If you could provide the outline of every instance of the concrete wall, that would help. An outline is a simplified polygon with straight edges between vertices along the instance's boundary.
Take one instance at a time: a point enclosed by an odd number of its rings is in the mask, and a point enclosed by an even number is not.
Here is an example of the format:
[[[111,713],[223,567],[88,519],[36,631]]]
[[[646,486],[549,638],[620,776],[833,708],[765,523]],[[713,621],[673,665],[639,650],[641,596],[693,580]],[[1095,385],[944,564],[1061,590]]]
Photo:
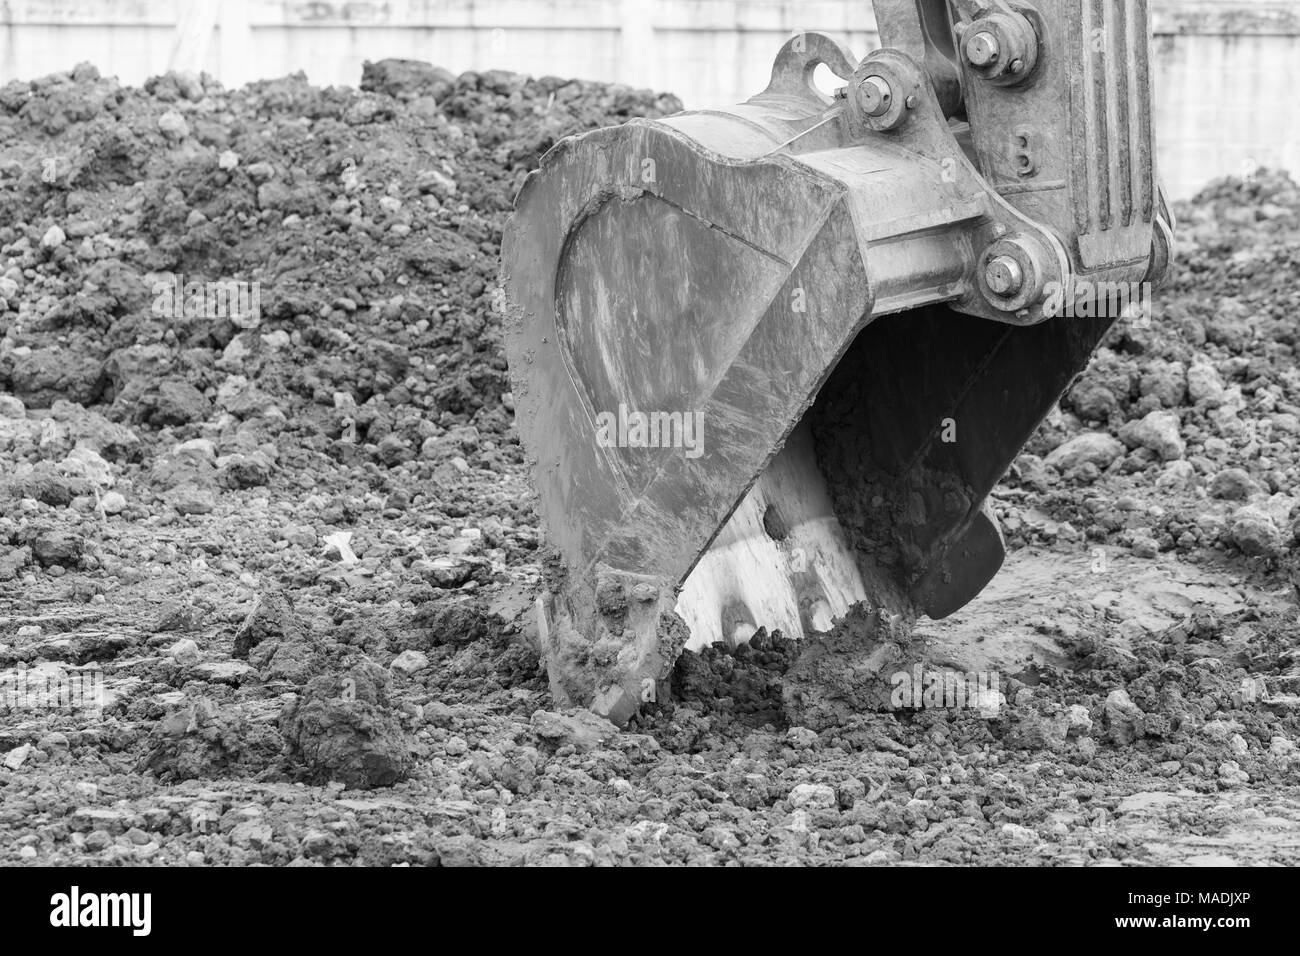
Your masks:
[[[1156,117],[1160,170],[1167,189],[1177,198],[1190,195],[1210,178],[1226,174],[1243,175],[1260,166],[1284,167],[1300,180],[1300,3],[1196,2],[1154,2]]]
[[[171,67],[204,69],[231,84],[303,70],[316,83],[356,85],[364,59],[404,57],[428,60],[456,71],[500,67],[540,75],[549,73],[617,81],[675,91],[690,107],[738,102],[765,86],[773,52],[793,33],[813,29],[842,35],[859,56],[878,45],[870,3],[861,0],[325,0],[0,0],[0,81],[44,75],[87,60],[132,85]],[[1156,44],[1157,129],[1162,175],[1172,196],[1188,196],[1215,175],[1248,173],[1255,165],[1282,165],[1300,177],[1300,0],[1151,0]]]

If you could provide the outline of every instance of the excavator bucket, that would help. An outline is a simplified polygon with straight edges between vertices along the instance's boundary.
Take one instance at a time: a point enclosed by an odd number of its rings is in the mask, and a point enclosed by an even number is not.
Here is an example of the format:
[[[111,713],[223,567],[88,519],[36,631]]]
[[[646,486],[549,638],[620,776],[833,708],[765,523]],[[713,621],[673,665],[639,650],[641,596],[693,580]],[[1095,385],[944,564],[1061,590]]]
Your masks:
[[[550,560],[538,629],[555,696],[622,722],[659,695],[682,646],[745,641],[761,627],[795,637],[819,634],[860,603],[902,619],[945,616],[974,598],[1001,566],[1004,543],[986,496],[1124,309],[1144,321],[1150,288],[1168,267],[1173,235],[1154,169],[1147,3],[1112,0],[1035,0],[1031,2],[876,0],[882,47],[859,62],[829,36],[801,33],[778,51],[768,88],[742,105],[597,130],[556,144],[522,188],[503,248],[507,348],[519,432],[533,465]],[[833,97],[818,92],[811,75],[823,63],[845,84]]]

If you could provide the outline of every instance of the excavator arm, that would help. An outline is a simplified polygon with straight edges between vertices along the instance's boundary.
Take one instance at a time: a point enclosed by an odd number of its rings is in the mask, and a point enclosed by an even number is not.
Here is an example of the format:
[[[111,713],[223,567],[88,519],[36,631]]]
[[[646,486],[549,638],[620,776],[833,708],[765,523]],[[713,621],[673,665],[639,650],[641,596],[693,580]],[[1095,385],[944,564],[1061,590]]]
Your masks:
[[[1172,223],[1155,174],[1146,0],[876,0],[882,47],[859,60],[830,36],[800,33],[778,51],[768,87],[744,104],[600,130],[558,142],[522,187],[503,247],[507,351],[521,439],[531,458],[551,562],[538,609],[542,648],[557,701],[586,705],[621,723],[660,693],[682,646],[744,641],[761,627],[798,637],[822,633],[857,604],[906,620],[943,617],[973,599],[999,569],[1005,549],[986,497],[1121,313],[1142,315],[1172,256]],[[812,72],[823,63],[845,83],[833,98],[812,85]]]

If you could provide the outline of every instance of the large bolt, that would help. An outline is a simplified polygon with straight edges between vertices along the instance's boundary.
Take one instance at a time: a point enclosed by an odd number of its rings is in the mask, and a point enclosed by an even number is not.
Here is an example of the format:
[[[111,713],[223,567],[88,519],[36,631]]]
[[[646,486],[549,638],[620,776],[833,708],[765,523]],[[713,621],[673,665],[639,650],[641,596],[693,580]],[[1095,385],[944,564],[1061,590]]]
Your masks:
[[[1018,293],[1024,285],[1024,274],[1021,266],[1012,256],[1000,255],[991,259],[986,267],[985,278],[990,290],[1000,296],[1009,297]]]
[[[970,35],[965,44],[965,50],[968,61],[976,68],[984,68],[994,63],[1001,53],[998,39],[993,33],[986,31],[979,31]]]
[[[866,115],[873,117],[879,117],[885,115],[892,105],[893,93],[887,81],[879,75],[871,75],[863,79],[858,88],[861,108]]]

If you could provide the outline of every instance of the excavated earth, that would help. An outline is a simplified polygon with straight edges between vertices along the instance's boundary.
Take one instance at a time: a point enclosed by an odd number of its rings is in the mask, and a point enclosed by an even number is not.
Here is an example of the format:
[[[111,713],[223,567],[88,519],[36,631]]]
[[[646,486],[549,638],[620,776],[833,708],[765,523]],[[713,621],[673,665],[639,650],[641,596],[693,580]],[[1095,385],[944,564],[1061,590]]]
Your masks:
[[[1180,210],[1180,260],[1151,317],[1123,321],[994,493],[1011,554],[987,593],[950,619],[918,626],[932,664],[999,675],[999,706],[859,710],[833,694],[792,716],[785,705],[809,687],[792,642],[762,631],[750,645],[683,654],[672,677],[672,698],[648,706],[623,733],[586,712],[557,710],[536,656],[530,610],[543,558],[501,350],[495,279],[499,240],[515,190],[548,147],[565,134],[680,108],[675,98],[597,84],[387,62],[366,67],[360,90],[312,88],[301,76],[227,91],[205,78],[170,74],[130,90],[90,68],[0,88],[0,864],[163,864],[1032,864],[1289,863],[1300,861],[1300,677],[1295,521],[1300,509],[1300,189],[1283,174],[1217,182]],[[247,282],[261,309],[231,318],[160,292],[175,275],[190,283]],[[45,688],[98,688],[100,707],[55,706]]]

